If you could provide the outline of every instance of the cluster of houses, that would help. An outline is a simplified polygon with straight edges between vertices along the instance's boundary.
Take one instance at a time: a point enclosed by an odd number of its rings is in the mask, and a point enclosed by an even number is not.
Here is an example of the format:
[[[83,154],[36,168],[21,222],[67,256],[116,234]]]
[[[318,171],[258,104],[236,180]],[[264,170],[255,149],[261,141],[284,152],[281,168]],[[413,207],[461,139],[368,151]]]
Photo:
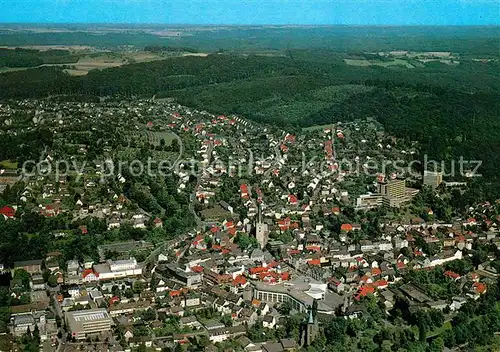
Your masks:
[[[247,338],[247,331],[256,325],[275,330],[286,318],[284,307],[305,314],[315,305],[319,314],[361,318],[365,312],[364,297],[376,296],[389,311],[398,297],[405,297],[413,306],[455,311],[470,299],[478,299],[499,276],[489,259],[465,274],[443,269],[443,279],[457,284],[459,293],[446,300],[433,298],[424,288],[401,279],[410,272],[446,267],[470,254],[475,244],[493,244],[500,248],[500,217],[495,213],[496,205],[485,202],[469,209],[468,219],[454,219],[448,223],[434,220],[431,208],[424,217],[402,217],[379,221],[370,234],[368,219],[353,212],[381,208],[400,208],[419,192],[406,185],[415,181],[402,171],[375,170],[370,184],[363,184],[359,175],[370,169],[370,162],[394,158],[410,161],[417,147],[388,136],[370,119],[292,134],[273,127],[256,125],[236,116],[218,116],[169,103],[139,101],[129,104],[114,102],[103,105],[91,103],[63,103],[57,108],[49,103],[23,103],[22,108],[36,109],[34,124],[53,127],[57,137],[65,131],[75,162],[86,163],[75,175],[80,181],[52,175],[28,176],[20,201],[47,217],[70,213],[73,220],[95,217],[106,221],[107,230],[112,230],[128,224],[134,228],[152,230],[163,227],[163,221],[141,209],[124,195],[100,181],[104,170],[93,152],[96,147],[82,142],[86,130],[95,131],[112,122],[120,131],[129,129],[126,152],[132,153],[166,133],[184,136],[191,145],[179,146],[182,158],[195,160],[198,164],[195,168],[183,161],[174,169],[177,193],[192,191],[190,199],[198,225],[196,229],[156,246],[146,241],[111,243],[98,247],[95,260],[89,258],[64,261],[60,252],[49,253],[42,259],[15,263],[13,270],[24,269],[29,275],[29,285],[14,275],[9,294],[23,303],[12,307],[10,331],[16,338],[37,327],[43,340],[75,343],[106,339],[112,350],[130,350],[142,344],[159,349],[189,343],[193,337],[205,335],[212,344],[235,340],[247,351],[289,351],[298,349],[305,342],[286,339],[256,343]],[[53,148],[44,152],[43,158],[50,162],[68,154],[56,141]],[[103,157],[112,155],[124,137],[120,133],[116,140],[104,140]],[[0,207],[0,213],[7,221],[15,221],[17,205]],[[436,174],[423,177],[430,186],[438,186],[442,178]],[[316,336],[317,324],[312,318],[308,335],[305,344]],[[83,224],[76,232],[92,241],[92,235]],[[112,177],[114,186],[127,182],[120,172]],[[176,329],[166,331],[171,317],[180,321]],[[76,235],[64,230],[56,230],[54,238]],[[144,260],[133,254],[139,251],[146,254]],[[192,176],[196,176],[196,185],[191,189]],[[118,257],[109,259],[111,251]]]
[[[203,334],[213,343],[240,338],[245,335],[248,327],[257,323],[271,329],[279,325],[282,318],[280,308],[287,302],[293,310],[306,313],[316,300],[319,313],[333,315],[342,314],[347,317],[360,317],[364,314],[363,297],[375,295],[390,311],[398,296],[406,297],[413,306],[456,311],[469,299],[478,299],[497,278],[499,273],[487,261],[471,272],[462,275],[450,270],[443,270],[443,279],[459,283],[460,293],[446,300],[433,299],[425,289],[411,283],[402,283],[402,277],[411,270],[430,270],[462,258],[471,241],[489,241],[475,236],[472,228],[450,224],[392,224],[382,224],[389,237],[371,246],[349,243],[349,232],[358,230],[352,225],[341,227],[347,233],[345,241],[328,240],[321,234],[307,234],[302,238],[298,230],[292,243],[272,243],[264,249],[239,248],[228,230],[235,229],[237,234],[244,224],[231,224],[217,228],[212,227],[205,233],[195,233],[159,254],[152,268],[131,258],[123,260],[108,260],[100,263],[68,261],[63,269],[50,264],[56,252],[44,260],[15,263],[15,269],[24,269],[31,275],[29,290],[32,302],[24,306],[17,306],[11,320],[11,331],[18,336],[36,324],[44,339],[54,339],[58,331],[48,309],[50,303],[46,291],[52,289],[63,316],[77,341],[104,334],[112,336],[119,324],[125,326],[128,347],[147,342],[152,346],[167,346],[172,337],[152,341],[152,336],[134,337],[134,328],[144,312],[154,310],[153,318],[145,323],[154,330],[163,327],[160,316],[179,316],[181,329],[174,334],[174,343],[188,343],[190,337]],[[415,243],[438,243],[440,250],[435,256],[426,255]],[[85,319],[94,319],[101,327],[98,332],[78,323],[78,314],[89,314]],[[58,276],[55,287],[50,287],[41,274],[45,269]],[[197,312],[212,310],[213,318],[203,318]],[[492,222],[490,232],[495,230],[497,224]],[[13,293],[20,289],[13,282]],[[265,352],[265,343],[258,347]],[[123,247],[138,245],[123,243]],[[434,237],[440,241],[425,240]]]

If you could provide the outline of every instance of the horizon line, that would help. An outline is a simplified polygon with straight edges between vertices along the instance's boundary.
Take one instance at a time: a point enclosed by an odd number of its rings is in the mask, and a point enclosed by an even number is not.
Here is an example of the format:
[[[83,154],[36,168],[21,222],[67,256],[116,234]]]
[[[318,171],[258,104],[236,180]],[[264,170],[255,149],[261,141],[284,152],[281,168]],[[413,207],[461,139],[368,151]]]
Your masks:
[[[0,19],[0,25],[135,25],[153,25],[157,26],[161,25],[170,26],[183,26],[212,27],[217,26],[240,27],[263,27],[267,26],[282,27],[287,27],[291,26],[300,27],[500,27],[500,24],[340,24],[300,24],[296,23],[280,24],[246,24],[224,23],[203,24],[191,23],[173,23],[151,22],[80,22],[2,22]]]

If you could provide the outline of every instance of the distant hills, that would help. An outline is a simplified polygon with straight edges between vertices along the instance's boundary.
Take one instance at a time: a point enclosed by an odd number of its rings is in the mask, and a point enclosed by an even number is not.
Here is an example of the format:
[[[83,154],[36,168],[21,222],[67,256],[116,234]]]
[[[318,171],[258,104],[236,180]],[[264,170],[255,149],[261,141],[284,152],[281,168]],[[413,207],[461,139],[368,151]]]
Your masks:
[[[500,179],[497,171],[500,166],[500,100],[500,64],[497,56],[483,54],[490,49],[475,47],[481,43],[486,43],[493,37],[483,38],[460,43],[469,49],[454,54],[454,62],[444,63],[440,60],[418,61],[413,57],[394,58],[366,53],[362,51],[350,52],[325,49],[290,49],[253,55],[244,51],[237,54],[223,51],[203,57],[177,57],[165,60],[127,65],[103,70],[91,70],[87,76],[72,77],[55,67],[45,67],[0,75],[0,99],[61,95],[141,97],[173,97],[183,104],[217,113],[240,114],[257,121],[297,128],[359,118],[374,117],[383,124],[389,133],[421,142],[425,154],[437,160],[449,160],[463,157],[467,160],[484,160],[480,172],[485,175],[480,182],[488,182],[488,197],[500,197]],[[312,28],[305,30],[301,29],[304,40],[313,31],[346,31],[371,33],[372,28]],[[444,46],[453,44],[453,30],[443,29],[446,35],[433,37]],[[432,37],[428,28],[411,28],[406,30]],[[430,39],[426,46],[442,52],[443,48]],[[242,34],[241,42],[251,46],[252,39]],[[408,40],[396,36],[383,39],[389,42]],[[464,29],[460,29],[462,35],[477,36]],[[400,29],[386,28],[389,34]],[[278,29],[293,32],[300,29]],[[209,36],[223,35],[216,31]],[[490,32],[496,35],[498,29],[494,28]],[[254,30],[243,29],[247,35]],[[350,37],[343,37],[346,43]],[[361,61],[363,65],[353,64]]]
[[[440,27],[412,26],[404,27],[382,26],[210,26],[115,25],[14,25],[0,25],[0,46],[47,45],[85,45],[109,49],[127,46],[142,48],[149,45],[164,46],[184,46],[201,51],[214,52],[219,50],[242,51],[282,50],[289,48],[299,48],[304,49],[317,48],[341,51],[383,51],[396,50],[469,52],[498,55],[498,41],[500,37],[500,27],[491,26],[477,27]]]

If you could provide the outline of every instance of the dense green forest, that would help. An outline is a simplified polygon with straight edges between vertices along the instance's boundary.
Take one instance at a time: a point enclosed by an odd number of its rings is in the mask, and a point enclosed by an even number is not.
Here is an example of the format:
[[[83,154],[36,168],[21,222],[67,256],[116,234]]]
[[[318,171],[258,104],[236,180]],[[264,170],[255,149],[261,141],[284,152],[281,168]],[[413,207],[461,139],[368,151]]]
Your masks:
[[[281,50],[289,48],[329,48],[340,52],[357,51],[378,51],[401,50],[426,51],[454,51],[452,52],[498,55],[499,27],[430,27],[426,26],[400,27],[346,26],[183,26],[137,25],[58,25],[54,32],[50,25],[22,25],[18,27],[6,24],[4,30],[0,25],[0,45],[10,46],[33,45],[87,45],[102,48],[116,48],[122,46],[133,46],[142,48],[147,45],[180,46],[195,48],[200,51],[214,52],[221,49],[235,51],[245,50],[249,51],[273,49]],[[170,36],[156,35],[164,31],[172,32]],[[45,30],[40,31],[39,26]]]
[[[194,53],[199,52],[195,49],[187,47],[167,46],[153,46],[149,45],[144,48],[144,51],[148,51],[153,53],[172,52],[178,52],[182,53],[183,52]]]
[[[488,190],[486,197],[500,197],[500,179],[496,173],[500,164],[500,99],[499,63],[464,60],[458,65],[450,65],[434,62],[410,69],[398,66],[383,67],[377,66],[360,67],[346,65],[343,60],[344,54],[323,50],[286,50],[282,56],[236,55],[222,53],[201,57],[182,57],[147,63],[135,64],[98,71],[91,71],[87,76],[71,77],[55,68],[49,67],[0,75],[0,99],[34,97],[61,94],[105,95],[174,97],[183,104],[218,113],[236,113],[258,121],[297,128],[359,118],[374,117],[383,124],[389,133],[421,142],[422,153],[435,160],[458,160],[462,155],[465,160],[482,160],[483,164],[479,171]]]
[[[66,50],[50,50],[42,51],[31,49],[25,49],[21,48],[9,49],[0,48],[0,67],[9,67],[13,68],[18,67],[36,67],[45,64],[53,64],[76,63],[79,59],[78,55],[74,55]]]

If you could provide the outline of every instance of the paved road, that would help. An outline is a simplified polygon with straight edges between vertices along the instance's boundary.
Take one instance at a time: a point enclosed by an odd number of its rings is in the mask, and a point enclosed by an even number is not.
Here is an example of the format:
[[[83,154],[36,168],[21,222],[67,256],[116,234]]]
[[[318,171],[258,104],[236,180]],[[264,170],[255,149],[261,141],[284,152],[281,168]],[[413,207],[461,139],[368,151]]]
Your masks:
[[[64,315],[59,302],[58,303],[56,292],[52,291],[50,294],[52,306],[51,307],[55,314],[60,318],[62,323],[64,320]],[[62,338],[58,338],[58,346],[56,352],[60,352],[66,342],[66,332],[62,327],[57,330],[62,333]]]
[[[203,228],[210,225],[210,223],[204,221],[199,217],[194,208],[194,204],[196,196],[196,191],[197,189],[200,185],[201,177],[203,174],[204,169],[200,169],[198,172],[197,179],[197,183],[195,187],[194,188],[193,192],[190,196],[190,200],[189,209],[195,218],[195,220],[197,223],[198,228],[202,229]],[[208,160],[208,164],[210,164],[211,158],[212,156],[213,146],[214,145],[210,144],[207,150]]]

